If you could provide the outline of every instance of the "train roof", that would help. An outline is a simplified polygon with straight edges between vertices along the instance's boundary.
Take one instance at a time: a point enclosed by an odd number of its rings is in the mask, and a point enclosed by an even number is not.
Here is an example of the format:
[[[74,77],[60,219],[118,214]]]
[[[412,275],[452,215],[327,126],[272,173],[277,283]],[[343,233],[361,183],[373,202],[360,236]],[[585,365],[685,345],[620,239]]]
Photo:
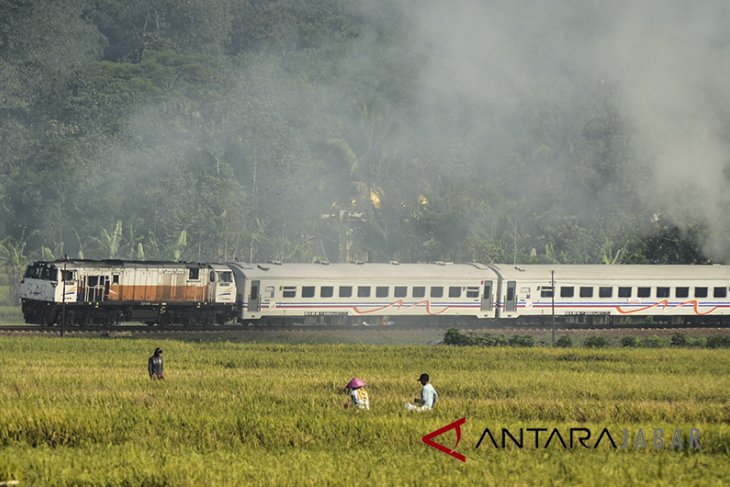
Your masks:
[[[128,268],[145,267],[162,267],[174,269],[185,268],[203,268],[212,267],[217,269],[223,265],[221,264],[178,261],[143,261],[131,260],[109,259],[100,260],[86,259],[58,259],[53,261],[35,261],[30,264],[33,266],[53,266],[60,268],[65,264],[78,267],[113,268],[124,267]]]
[[[589,264],[581,265],[509,265],[500,264],[492,266],[507,280],[545,280],[549,282],[551,278],[551,271],[554,271],[554,277],[556,282],[567,279],[594,279],[598,276],[604,275],[612,280],[623,279],[671,280],[676,279],[705,279],[730,280],[730,266],[718,265],[628,265],[593,265]]]
[[[378,263],[357,264],[353,263],[333,263],[329,264],[317,263],[304,264],[300,263],[263,264],[235,263],[230,265],[239,268],[247,278],[252,279],[264,278],[319,279],[382,279],[387,278],[416,280],[421,279],[426,280],[435,278],[444,279],[475,279],[496,278],[494,272],[487,266],[479,264],[429,263],[418,264]]]

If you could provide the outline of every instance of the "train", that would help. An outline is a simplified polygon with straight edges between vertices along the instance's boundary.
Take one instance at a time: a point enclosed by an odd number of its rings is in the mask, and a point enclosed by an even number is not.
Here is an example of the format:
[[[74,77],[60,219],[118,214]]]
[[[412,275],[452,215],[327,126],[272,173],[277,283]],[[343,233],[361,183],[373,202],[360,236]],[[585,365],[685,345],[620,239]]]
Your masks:
[[[32,262],[27,268],[19,288],[25,322],[39,324],[111,325],[137,321],[151,326],[236,324],[253,325],[292,325],[305,324],[366,325],[428,324],[449,325],[486,325],[498,323],[569,323],[610,324],[650,322],[672,325],[723,323],[730,312],[730,265],[519,265],[439,262],[423,263],[331,263],[326,261],[310,263],[214,263],[112,260],[64,259]]]

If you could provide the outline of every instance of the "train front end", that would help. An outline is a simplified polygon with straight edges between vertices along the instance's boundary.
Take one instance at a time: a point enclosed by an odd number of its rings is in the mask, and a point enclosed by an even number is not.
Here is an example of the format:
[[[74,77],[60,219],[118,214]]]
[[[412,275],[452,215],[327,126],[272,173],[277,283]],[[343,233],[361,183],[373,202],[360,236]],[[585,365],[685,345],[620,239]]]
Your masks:
[[[73,264],[60,261],[54,262],[35,262],[28,266],[20,286],[20,295],[25,323],[49,325],[55,323],[63,307],[63,303],[73,303],[77,301],[78,286],[74,275],[76,270]]]

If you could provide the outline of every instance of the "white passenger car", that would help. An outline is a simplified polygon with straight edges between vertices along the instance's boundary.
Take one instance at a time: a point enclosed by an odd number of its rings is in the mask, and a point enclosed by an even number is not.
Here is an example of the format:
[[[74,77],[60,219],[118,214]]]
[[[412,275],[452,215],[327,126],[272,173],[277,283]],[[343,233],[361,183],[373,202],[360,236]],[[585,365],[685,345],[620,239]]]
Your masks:
[[[730,282],[730,267],[705,265],[524,265],[512,266],[500,265],[493,268],[501,275],[502,289],[500,296],[500,315],[505,318],[530,317],[549,315],[568,316],[586,315],[620,317],[643,316],[654,316],[667,318],[684,316],[688,318],[717,317],[730,314],[730,300],[728,294]]]
[[[241,321],[262,319],[280,323],[288,318],[320,317],[320,321],[343,323],[365,323],[402,322],[404,318],[439,317],[442,322],[457,318],[495,318],[495,285],[498,277],[489,267],[478,264],[433,263],[427,264],[353,264],[299,264],[295,263],[275,264],[238,264],[231,265],[235,273],[241,307]]]

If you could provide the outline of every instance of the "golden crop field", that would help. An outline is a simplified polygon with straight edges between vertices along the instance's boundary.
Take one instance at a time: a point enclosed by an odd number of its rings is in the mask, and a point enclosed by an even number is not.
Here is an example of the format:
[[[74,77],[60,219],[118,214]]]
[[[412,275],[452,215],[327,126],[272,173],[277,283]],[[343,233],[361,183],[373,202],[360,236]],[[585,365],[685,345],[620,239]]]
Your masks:
[[[671,485],[728,485],[730,481],[730,358],[726,350],[684,349],[576,349],[308,344],[285,345],[164,340],[18,337],[0,337],[0,481],[18,480],[20,485],[188,486],[197,485]],[[465,463],[423,443],[422,436],[465,417],[456,451],[465,456]],[[408,414],[402,405],[420,393],[419,373],[428,372],[441,397],[434,411]],[[369,382],[371,411],[344,409],[343,385],[355,375]],[[166,381],[149,381],[145,364],[155,345],[164,348]],[[570,428],[591,431],[587,446],[569,445]],[[522,448],[511,442],[501,448],[502,427],[516,436],[522,428],[525,435]],[[451,449],[456,443],[455,428],[433,440]],[[689,449],[689,428],[699,429],[701,449]],[[618,446],[614,449],[607,438],[593,446],[605,428]],[[655,450],[654,429],[663,431],[661,448]],[[486,428],[494,435],[498,448],[487,437],[475,448]],[[684,448],[670,448],[676,428]],[[629,448],[621,449],[624,428],[629,431]],[[553,430],[565,440],[566,448],[555,435],[546,447],[546,441]],[[646,447],[637,437],[643,431]]]

